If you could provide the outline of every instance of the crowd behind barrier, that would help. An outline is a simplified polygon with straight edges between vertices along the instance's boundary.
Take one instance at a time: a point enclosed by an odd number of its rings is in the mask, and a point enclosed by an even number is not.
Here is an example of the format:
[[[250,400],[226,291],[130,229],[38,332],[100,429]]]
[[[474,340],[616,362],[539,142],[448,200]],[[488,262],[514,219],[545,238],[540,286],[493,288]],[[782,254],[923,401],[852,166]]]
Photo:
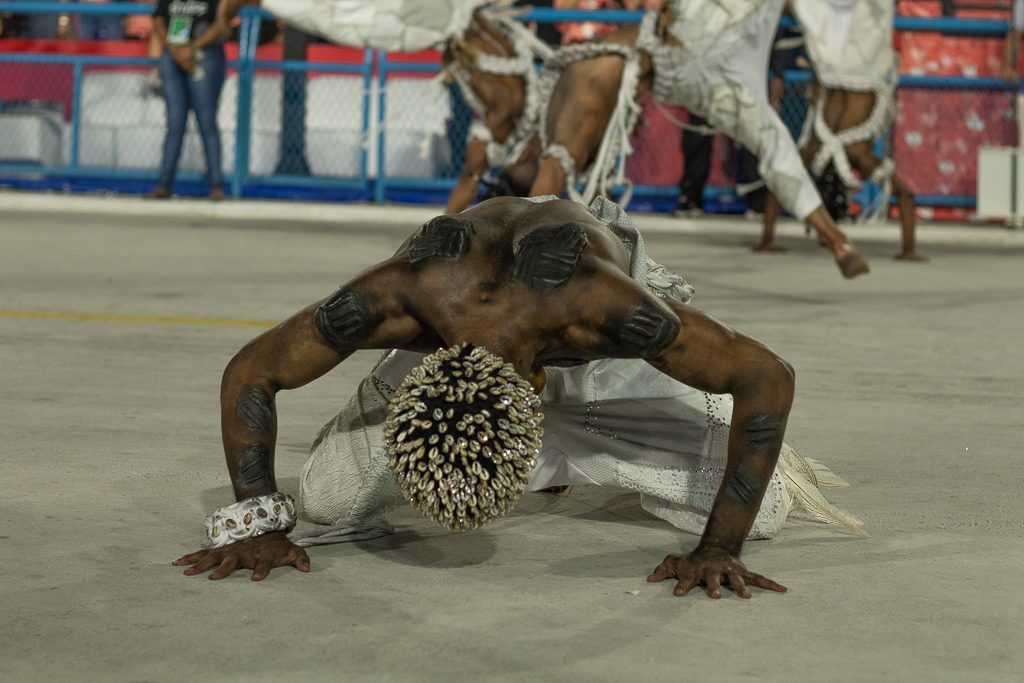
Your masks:
[[[307,60],[284,60],[280,42],[260,44],[271,15],[256,8],[243,9],[236,41],[227,43],[228,74],[218,110],[226,188],[233,197],[279,197],[443,203],[458,174],[470,112],[456,92],[435,78],[441,64],[440,52],[390,53],[318,43],[308,45]],[[144,193],[153,187],[166,123],[163,99],[147,79],[154,64],[142,35],[135,38],[122,18],[147,18],[151,4],[131,3],[0,2],[0,17],[54,15],[78,17],[71,26],[120,26],[105,39],[0,37],[0,186]],[[877,144],[890,146],[900,171],[917,195],[925,217],[966,218],[974,205],[978,147],[1018,145],[1014,86],[999,77],[1007,12],[982,12],[979,18],[939,18],[937,2],[900,0],[896,22],[901,68],[893,135]],[[626,168],[636,187],[633,206],[642,210],[669,210],[674,206],[682,163],[678,145],[680,130],[671,119],[686,119],[686,111],[656,106],[648,98]],[[735,149],[725,137],[716,135],[706,205],[708,211],[743,211],[743,199],[735,193]],[[180,194],[205,194],[202,154],[194,121],[190,121],[176,191]],[[533,9],[522,20],[543,23],[593,21],[619,23],[639,21],[642,12],[618,10],[586,11]],[[789,70],[780,114],[794,132],[802,127],[809,71]],[[304,74],[305,87],[282,96],[288,74]],[[864,202],[877,189],[867,185],[857,197]],[[92,17],[115,17],[118,22],[81,22]]]

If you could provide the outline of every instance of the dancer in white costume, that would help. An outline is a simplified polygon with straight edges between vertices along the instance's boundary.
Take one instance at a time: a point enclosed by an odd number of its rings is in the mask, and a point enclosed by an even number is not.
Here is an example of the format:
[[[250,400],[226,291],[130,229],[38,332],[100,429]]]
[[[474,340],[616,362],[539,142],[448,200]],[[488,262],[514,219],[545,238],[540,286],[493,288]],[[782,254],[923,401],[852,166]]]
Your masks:
[[[433,47],[462,32],[468,26],[474,9],[493,0],[223,0],[218,9],[219,20],[226,26],[243,6],[261,6],[288,24],[337,44],[395,51],[416,51]]]
[[[387,532],[383,514],[402,496],[432,520],[454,529],[476,528],[508,511],[526,488],[577,483],[619,484],[643,493],[647,509],[701,535],[697,548],[685,555],[670,555],[647,577],[652,581],[676,578],[676,596],[702,583],[711,597],[719,597],[722,584],[749,598],[749,585],[784,592],[782,585],[748,570],[738,558],[746,538],[773,535],[796,498],[823,517],[844,517],[824,504],[813,483],[814,469],[788,451],[777,469],[793,393],[792,369],[766,347],[726,327],[683,302],[692,293],[689,285],[647,259],[642,239],[620,207],[600,197],[588,210],[570,201],[497,198],[454,216],[440,216],[423,225],[394,255],[247,344],[225,369],[221,395],[224,451],[238,503],[218,510],[207,522],[208,548],[176,560],[191,575],[213,569],[212,578],[221,578],[245,566],[258,581],[277,565],[309,570],[309,555],[285,535],[294,525],[294,502],[276,490],[273,461],[276,432],[275,393],[316,380],[358,349],[395,348],[360,387],[351,404],[319,434],[302,479],[301,497],[310,517],[335,526],[309,544]],[[544,442],[540,409],[546,399],[550,416]]]
[[[875,140],[888,131],[892,123],[898,60],[892,45],[894,10],[892,0],[793,0],[792,6],[802,28],[819,87],[806,119],[799,143],[805,163],[815,175],[821,175],[830,163],[847,189],[859,189],[862,177],[880,184],[882,191],[871,206],[865,207],[860,215],[864,219],[886,219],[888,214],[890,196],[896,196],[901,226],[901,250],[896,259],[911,261],[926,260],[915,249],[915,203],[912,191],[895,172],[892,157],[878,158],[874,150]],[[778,214],[778,203],[771,197],[767,204],[761,250],[778,251],[773,242],[774,224]]]
[[[851,278],[868,271],[868,265],[826,212],[811,179],[802,164],[795,143],[769,102],[767,87],[767,68],[772,40],[785,0],[669,0],[659,23],[653,15],[645,19],[637,45],[652,56],[654,72],[654,93],[657,98],[672,104],[682,105],[706,118],[714,128],[736,140],[759,158],[759,173],[769,188],[788,211],[814,228],[831,251],[843,275]]]

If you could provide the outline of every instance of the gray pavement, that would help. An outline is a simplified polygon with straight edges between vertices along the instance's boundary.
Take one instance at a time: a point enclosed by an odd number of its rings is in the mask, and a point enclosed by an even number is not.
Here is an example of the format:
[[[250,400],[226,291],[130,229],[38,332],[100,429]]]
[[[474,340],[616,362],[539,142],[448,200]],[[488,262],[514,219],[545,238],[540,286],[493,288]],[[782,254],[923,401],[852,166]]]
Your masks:
[[[370,542],[312,549],[312,574],[277,569],[260,585],[240,574],[221,582],[185,577],[169,561],[200,546],[204,515],[232,500],[220,446],[217,399],[221,371],[232,354],[262,328],[330,292],[347,277],[388,254],[420,220],[440,209],[239,204],[165,203],[0,193],[0,612],[0,681],[626,681],[672,679],[700,681],[1018,681],[1024,669],[1024,599],[1019,577],[1024,555],[1022,432],[1024,425],[1024,234],[997,227],[922,225],[919,239],[930,264],[895,263],[895,225],[849,229],[873,264],[869,276],[843,282],[826,254],[793,223],[781,228],[786,254],[751,255],[757,225],[723,220],[678,221],[639,215],[652,256],[695,282],[697,306],[768,344],[797,368],[797,396],[787,438],[802,453],[822,460],[852,484],[827,496],[865,521],[872,538],[862,539],[809,522],[789,522],[777,539],[747,544],[746,564],[790,587],[786,595],[757,592],[751,600],[671,597],[671,584],[647,584],[643,577],[668,553],[692,547],[696,539],[644,514],[636,496],[617,489],[575,489],[566,497],[530,493],[514,514],[476,533],[450,534],[405,509],[395,517],[396,535]],[[293,494],[311,437],[341,406],[376,356],[366,352],[309,386],[279,396],[279,482]]]

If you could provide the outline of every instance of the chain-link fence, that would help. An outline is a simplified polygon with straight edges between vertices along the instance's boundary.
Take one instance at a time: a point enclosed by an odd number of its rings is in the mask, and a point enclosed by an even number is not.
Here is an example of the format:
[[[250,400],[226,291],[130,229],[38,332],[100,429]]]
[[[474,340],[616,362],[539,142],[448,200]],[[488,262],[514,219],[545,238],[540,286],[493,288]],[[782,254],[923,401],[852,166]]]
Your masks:
[[[234,196],[259,196],[271,188],[315,192],[338,187],[354,198],[442,200],[458,175],[473,114],[458,89],[435,78],[441,66],[440,53],[390,54],[313,42],[304,48],[302,58],[285,58],[281,44],[260,44],[259,33],[273,19],[257,10],[245,10],[237,41],[227,44],[228,68],[217,111],[225,179]],[[70,179],[88,178],[114,189],[138,190],[155,181],[162,154],[166,127],[166,109],[145,40],[66,41],[0,37],[0,183],[24,186],[63,186]],[[897,93],[895,126],[890,141],[898,171],[926,205],[957,208],[973,206],[977,152],[984,145],[1014,146],[1018,143],[1012,86],[990,75],[993,67],[958,66],[961,75],[912,64]],[[683,165],[679,129],[647,101],[642,123],[634,138],[634,155],[627,168],[636,186],[635,200],[641,208],[665,209],[673,206]],[[735,189],[751,180],[743,170],[749,163],[732,143],[716,135],[709,187],[712,210],[743,210],[744,202]],[[65,12],[133,17],[147,16],[152,6],[132,3],[90,4],[0,1],[0,17],[5,12]],[[200,134],[191,116],[178,167],[181,193],[202,193],[205,162]],[[806,113],[808,72],[789,71],[778,103],[780,115],[796,136]],[[985,41],[999,41],[1006,22],[990,20],[956,23],[956,31],[970,33],[974,51]],[[949,23],[922,24],[900,18],[897,29],[930,31],[939,38],[933,59],[944,60],[941,33]],[[635,20],[640,13],[616,12],[616,21]],[[537,19],[554,22],[559,15],[534,11]]]

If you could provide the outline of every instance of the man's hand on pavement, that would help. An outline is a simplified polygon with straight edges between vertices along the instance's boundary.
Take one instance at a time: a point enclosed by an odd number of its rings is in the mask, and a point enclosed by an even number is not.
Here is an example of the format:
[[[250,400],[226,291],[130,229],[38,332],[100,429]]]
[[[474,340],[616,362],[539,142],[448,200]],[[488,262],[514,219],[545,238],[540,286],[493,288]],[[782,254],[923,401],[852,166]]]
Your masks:
[[[721,585],[726,584],[741,598],[751,598],[750,585],[777,592],[786,592],[787,588],[761,575],[749,571],[738,558],[721,548],[707,547],[697,549],[685,556],[670,555],[646,578],[650,582],[657,582],[672,578],[678,579],[672,594],[682,597],[698,584],[703,584],[709,597],[716,599],[721,598]]]
[[[273,532],[214,549],[207,549],[182,556],[173,562],[174,566],[190,565],[183,573],[189,577],[213,569],[208,579],[217,580],[225,578],[238,569],[253,569],[251,580],[256,581],[263,580],[274,567],[292,566],[303,572],[310,572],[310,560],[304,549],[292,543],[284,532]]]

